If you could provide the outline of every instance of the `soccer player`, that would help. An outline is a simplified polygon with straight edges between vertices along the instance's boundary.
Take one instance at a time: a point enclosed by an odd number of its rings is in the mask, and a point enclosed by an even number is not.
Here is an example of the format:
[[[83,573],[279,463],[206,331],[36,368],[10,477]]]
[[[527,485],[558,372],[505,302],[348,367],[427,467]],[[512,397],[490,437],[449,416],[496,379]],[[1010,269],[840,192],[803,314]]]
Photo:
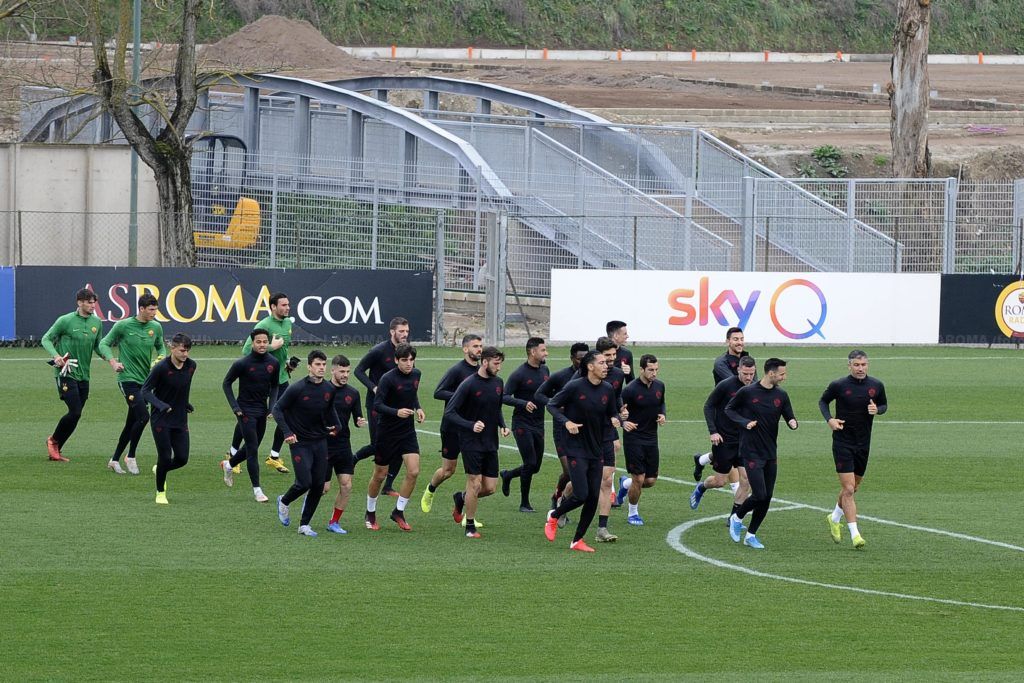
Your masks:
[[[615,367],[621,369],[625,376],[625,383],[631,383],[635,378],[633,367],[633,355],[631,351],[625,347],[626,342],[629,338],[627,325],[624,321],[614,320],[606,323],[606,334],[617,345]]]
[[[726,379],[737,375],[740,358],[750,355],[744,350],[745,344],[745,338],[742,328],[736,327],[730,327],[726,333],[727,350],[722,355],[715,359],[713,366],[713,381],[715,386]],[[700,481],[705,466],[711,463],[713,452],[693,455],[695,465],[693,473],[695,481]],[[728,476],[729,482],[734,494],[738,491],[740,484],[739,472],[730,472]]]
[[[543,408],[534,401],[537,389],[550,379],[546,361],[548,353],[544,339],[532,336],[526,343],[527,360],[510,375],[505,385],[504,403],[513,406],[512,428],[523,463],[519,468],[500,471],[503,496],[509,496],[511,481],[520,478],[520,512],[529,513],[536,512],[530,503],[530,493],[533,476],[539,471],[543,457],[545,440]]]
[[[197,365],[195,361],[189,358],[192,341],[186,334],[178,333],[171,338],[169,356],[154,365],[141,390],[142,397],[151,407],[150,427],[153,434],[157,452],[157,463],[153,469],[156,476],[156,504],[168,505],[166,494],[166,480],[169,472],[185,466],[189,459],[190,442],[187,416],[195,410],[189,402],[190,388]]]
[[[442,465],[433,474],[421,498],[421,509],[425,514],[431,511],[434,494],[441,483],[453,476],[460,451],[459,431],[448,418],[447,409],[448,404],[457,389],[465,379],[475,374],[479,368],[481,355],[483,348],[482,337],[475,334],[467,334],[462,341],[462,349],[464,358],[451,367],[442,377],[434,392],[433,397],[445,402],[445,411],[440,425]]]
[[[367,528],[373,530],[379,529],[376,519],[376,503],[382,484],[397,462],[405,466],[406,474],[401,485],[395,508],[389,517],[404,531],[412,531],[403,513],[414,490],[419,471],[419,447],[413,419],[420,423],[426,419],[418,399],[418,390],[421,374],[415,367],[416,349],[410,344],[403,342],[395,346],[394,357],[396,367],[383,375],[375,387],[373,408],[378,417],[377,436],[374,458],[375,467],[368,486],[367,507],[365,522]]]
[[[740,542],[743,528],[742,521],[747,513],[753,511],[751,523],[742,544],[757,549],[764,549],[763,544],[757,539],[756,534],[769,509],[777,473],[777,449],[778,423],[781,417],[792,431],[799,428],[788,395],[780,386],[785,381],[787,373],[786,361],[770,357],[764,364],[764,375],[761,380],[741,388],[725,407],[725,416],[741,426],[739,456],[745,467],[751,493],[730,517],[730,536],[734,542]]]
[[[715,474],[708,477],[695,488],[690,497],[690,508],[696,510],[707,489],[722,488],[729,480],[729,474],[734,471],[739,474],[741,484],[734,494],[734,500],[731,513],[736,513],[739,507],[749,494],[750,489],[743,464],[738,454],[740,427],[725,415],[725,407],[741,388],[752,384],[756,373],[755,360],[748,355],[740,358],[737,377],[732,376],[718,383],[709,395],[704,405],[704,416],[709,431],[712,448],[712,463]]]
[[[592,350],[584,356],[581,364],[587,376],[574,379],[566,384],[547,404],[547,409],[556,421],[566,429],[564,444],[573,490],[555,509],[548,512],[545,524],[545,537],[554,542],[557,532],[558,517],[582,506],[580,517],[570,549],[583,552],[595,552],[584,542],[584,537],[597,509],[601,486],[606,426],[617,416],[616,399],[612,386],[604,381],[608,367],[605,355]]]
[[[229,487],[233,485],[233,468],[245,461],[256,502],[267,502],[268,498],[260,487],[259,458],[259,446],[265,433],[268,415],[278,396],[280,384],[280,365],[278,359],[268,353],[271,343],[271,333],[264,328],[256,328],[250,334],[250,352],[231,365],[222,382],[222,387],[228,403],[237,420],[236,429],[240,430],[243,437],[244,447],[221,462],[225,484]],[[235,380],[239,383],[237,400],[232,389]]]
[[[329,493],[332,470],[338,479],[338,492],[335,499],[332,517],[327,527],[329,531],[340,534],[348,533],[340,525],[340,519],[349,500],[352,486],[352,476],[354,472],[354,457],[350,442],[349,419],[358,428],[364,427],[368,422],[362,415],[359,392],[349,384],[351,364],[346,356],[339,354],[332,359],[331,381],[337,389],[334,400],[334,407],[339,420],[340,428],[334,435],[329,435],[327,442],[328,452],[328,467],[325,478],[324,494]]]
[[[282,396],[289,384],[288,351],[292,336],[292,321],[290,315],[290,302],[286,294],[278,292],[271,295],[269,299],[270,314],[256,324],[254,329],[265,329],[270,335],[269,353],[279,362],[279,376],[278,397]],[[276,425],[270,453],[264,464],[286,475],[289,471],[280,458],[280,451],[284,442],[284,434],[280,425]],[[243,436],[241,425],[236,425],[229,454],[232,459],[237,455],[242,443]],[[252,336],[245,341],[242,350],[244,356],[252,351]]]
[[[506,438],[509,434],[502,413],[504,383],[498,376],[504,360],[504,354],[495,347],[489,346],[482,349],[479,370],[460,384],[445,409],[445,416],[451,425],[457,428],[467,481],[465,490],[454,493],[453,519],[460,524],[465,518],[466,538],[480,538],[475,521],[478,499],[493,494],[496,490],[498,475],[498,434]]]
[[[354,371],[355,377],[367,388],[366,407],[369,418],[370,443],[357,451],[355,458],[356,462],[374,456],[377,434],[378,416],[374,411],[375,393],[379,382],[383,375],[396,367],[395,351],[399,345],[407,342],[410,332],[409,322],[405,318],[395,317],[389,323],[389,338],[372,347],[360,361]],[[384,495],[397,496],[393,488],[393,483],[403,463],[399,458],[388,473],[384,483]]]
[[[81,417],[83,408],[89,396],[90,371],[91,357],[94,352],[109,362],[115,372],[121,371],[121,364],[99,346],[102,333],[102,321],[94,313],[97,297],[91,289],[83,288],[76,292],[76,310],[59,317],[41,338],[41,345],[51,355],[59,398],[66,404],[67,412],[58,422],[54,431],[46,440],[48,455],[50,461],[69,462],[60,451],[72,434]]]
[[[887,399],[883,383],[867,374],[869,362],[866,352],[855,349],[848,354],[849,375],[830,383],[822,395],[818,406],[832,432],[834,461],[840,484],[840,494],[834,511],[826,517],[834,543],[841,543],[841,519],[845,516],[854,548],[863,548],[866,544],[857,527],[857,509],[854,497],[865,475],[869,455],[871,434],[874,417],[887,411]],[[832,416],[828,405],[834,401],[836,405],[836,416]]]
[[[626,419],[627,413],[622,410],[622,394],[625,378],[623,371],[614,365],[618,347],[609,337],[599,337],[594,346],[598,352],[603,354],[607,362],[607,372],[605,380],[613,388],[616,399],[616,411],[622,414],[613,422],[605,426],[603,461],[604,461],[598,514],[599,524],[596,538],[597,542],[615,542],[618,538],[608,530],[608,522],[611,508],[617,499],[613,491],[613,484],[616,467],[616,453],[621,446],[618,428],[621,424],[620,419]]]
[[[126,447],[129,451],[124,462],[131,475],[139,475],[136,457],[138,443],[150,418],[141,394],[141,388],[148,376],[153,362],[153,353],[156,353],[156,363],[163,359],[166,353],[161,324],[155,320],[158,309],[158,300],[152,294],[144,294],[138,298],[138,310],[136,316],[117,321],[99,344],[101,351],[109,357],[114,357],[113,346],[118,346],[118,363],[122,369],[118,372],[117,383],[127,405],[126,421],[107,467],[119,475],[125,473],[120,466],[120,458]]]
[[[637,380],[629,383],[622,392],[622,401],[629,417],[623,424],[623,445],[629,478],[621,481],[617,498],[619,504],[628,493],[628,524],[641,527],[645,523],[639,514],[638,505],[642,490],[654,486],[659,472],[660,454],[658,440],[658,427],[666,424],[665,385],[657,378],[659,370],[658,358],[651,354],[644,354],[640,359],[640,373]]]
[[[318,536],[309,524],[323,494],[328,465],[327,438],[329,433],[340,428],[340,421],[334,409],[335,385],[324,381],[327,365],[327,357],[321,350],[312,350],[307,357],[308,377],[294,383],[279,397],[272,410],[276,422],[284,433],[284,441],[290,445],[295,480],[287,492],[277,498],[279,520],[285,527],[290,525],[289,504],[305,494],[298,533],[308,537]]]

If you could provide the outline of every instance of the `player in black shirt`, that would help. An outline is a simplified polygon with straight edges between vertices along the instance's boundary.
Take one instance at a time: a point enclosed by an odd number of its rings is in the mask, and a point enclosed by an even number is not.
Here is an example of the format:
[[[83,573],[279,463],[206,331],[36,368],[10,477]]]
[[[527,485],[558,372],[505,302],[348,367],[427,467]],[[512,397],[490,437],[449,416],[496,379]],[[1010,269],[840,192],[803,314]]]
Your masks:
[[[186,335],[178,333],[171,339],[169,356],[152,367],[148,377],[141,390],[143,399],[152,406],[150,424],[157,450],[157,464],[153,467],[156,478],[156,504],[168,504],[165,485],[168,472],[181,468],[187,464],[189,457],[189,445],[188,414],[194,410],[189,401],[191,382],[197,366],[189,357],[192,340]]]
[[[857,527],[857,509],[854,497],[865,475],[869,455],[871,434],[874,417],[887,412],[887,399],[883,383],[876,378],[868,376],[868,358],[863,350],[853,350],[848,356],[849,375],[829,384],[819,400],[820,411],[832,431],[834,460],[841,487],[836,507],[827,517],[831,535],[835,543],[841,543],[841,520],[845,515],[854,548],[864,548],[865,542]],[[836,416],[830,415],[829,404],[835,400]]]
[[[777,473],[777,443],[779,418],[785,419],[790,430],[798,429],[798,425],[787,393],[779,387],[787,375],[786,361],[770,357],[764,364],[764,376],[760,381],[741,388],[725,407],[725,415],[742,427],[739,446],[739,457],[744,464],[752,493],[730,517],[730,536],[734,542],[740,542],[743,531],[742,520],[747,513],[753,511],[751,523],[742,543],[757,550],[765,548],[755,535],[769,508]]]
[[[530,491],[533,477],[540,469],[544,451],[544,413],[542,407],[535,403],[536,390],[547,381],[550,375],[545,362],[548,354],[545,342],[541,337],[531,337],[526,344],[527,360],[510,375],[505,385],[504,403],[513,406],[512,429],[523,464],[511,470],[502,470],[500,474],[503,496],[509,496],[511,480],[520,478],[520,512],[530,513],[535,512],[530,503]]]
[[[359,450],[354,457],[356,462],[374,456],[375,450],[378,418],[373,409],[375,390],[383,375],[396,367],[395,352],[398,345],[407,342],[410,332],[410,326],[406,319],[397,316],[389,322],[389,338],[371,348],[362,358],[354,371],[356,378],[367,388],[366,403],[367,414],[369,419],[370,443]],[[393,483],[403,463],[399,460],[394,462],[385,479],[383,489],[384,495],[395,496],[399,495],[393,490]]]
[[[738,375],[719,382],[709,395],[704,405],[704,416],[709,431],[712,448],[712,463],[715,473],[696,486],[690,497],[690,508],[696,510],[707,489],[720,488],[729,482],[730,473],[737,472],[740,476],[740,485],[734,494],[734,501],[731,513],[735,513],[749,494],[750,489],[743,463],[738,454],[740,431],[740,427],[725,415],[725,407],[740,389],[751,384],[754,380],[756,373],[755,360],[748,355],[741,358],[739,362]]]
[[[335,386],[330,382],[324,382],[328,358],[322,351],[314,350],[307,355],[308,376],[290,385],[274,405],[272,410],[275,420],[284,433],[284,441],[290,445],[295,481],[284,495],[277,498],[279,519],[284,526],[290,525],[289,504],[305,494],[298,533],[310,537],[318,536],[309,524],[323,494],[328,463],[327,444],[326,440],[330,432],[340,429],[340,421],[334,409]]]
[[[644,354],[640,359],[640,373],[638,379],[628,384],[622,393],[622,401],[629,417],[623,423],[623,441],[627,470],[630,476],[621,481],[617,498],[619,503],[628,495],[628,524],[641,527],[644,523],[639,514],[638,505],[642,489],[654,487],[659,472],[660,458],[658,439],[658,428],[666,423],[665,386],[658,378],[659,366],[657,358],[651,354]]]
[[[502,414],[504,383],[498,375],[504,360],[504,354],[495,347],[489,346],[482,349],[479,370],[461,383],[448,403],[445,416],[451,425],[457,427],[467,480],[465,491],[456,492],[453,497],[454,501],[453,517],[457,523],[466,522],[466,537],[480,538],[475,521],[478,499],[492,495],[496,490],[498,474],[498,436],[506,437],[510,434]]]
[[[418,441],[413,420],[420,423],[426,419],[418,399],[418,390],[421,374],[415,367],[416,349],[407,343],[400,343],[395,350],[396,368],[384,374],[376,386],[373,408],[378,417],[376,452],[374,456],[375,467],[368,486],[367,509],[365,523],[368,529],[377,530],[376,513],[377,498],[385,478],[397,462],[405,464],[406,474],[400,488],[396,506],[390,517],[403,531],[411,531],[411,527],[405,519],[404,512],[415,487],[420,468]]]
[[[606,335],[617,345],[616,358],[614,367],[619,368],[624,373],[626,385],[635,379],[633,364],[633,354],[625,345],[629,337],[627,326],[625,322],[618,320],[613,320],[606,323]]]
[[[464,358],[447,370],[436,387],[433,398],[444,401],[445,409],[461,382],[476,373],[479,367],[480,357],[483,347],[482,338],[475,334],[467,334],[462,341],[462,350]],[[455,473],[457,460],[460,452],[459,431],[448,419],[446,413],[442,418],[440,427],[442,465],[433,474],[421,498],[421,509],[425,514],[431,511],[434,494],[439,486]]]
[[[613,388],[604,380],[608,366],[604,355],[592,350],[583,358],[582,367],[586,368],[587,376],[570,381],[547,404],[547,408],[554,418],[567,432],[564,443],[572,484],[572,492],[553,510],[549,511],[545,524],[545,537],[554,542],[559,517],[576,508],[582,507],[571,549],[584,552],[595,552],[584,542],[584,536],[595,514],[600,496],[606,426],[617,419],[616,399]]]
[[[261,489],[260,482],[258,449],[266,430],[269,409],[277,400],[280,370],[278,360],[267,352],[270,342],[270,333],[263,329],[254,329],[250,334],[253,350],[232,364],[225,376],[222,386],[229,405],[237,420],[237,426],[241,431],[244,445],[242,449],[222,461],[224,481],[228,487],[233,485],[233,468],[245,460],[256,502],[267,502],[268,498]],[[232,388],[235,381],[239,384],[237,400]]]
[[[601,490],[599,501],[598,514],[599,523],[596,538],[597,542],[616,542],[618,537],[609,531],[608,524],[611,508],[616,502],[613,486],[616,468],[616,452],[622,448],[618,428],[620,422],[629,415],[622,410],[622,393],[625,381],[625,373],[615,365],[618,347],[609,337],[601,337],[596,340],[595,347],[597,351],[603,354],[607,362],[608,371],[604,381],[611,385],[615,395],[617,412],[621,413],[619,422],[605,425],[605,432],[603,448],[603,464]]]
[[[713,386],[717,386],[722,381],[730,377],[734,377],[738,374],[739,360],[749,355],[744,349],[745,345],[745,338],[742,328],[736,327],[730,327],[726,333],[727,351],[715,360],[713,366]],[[713,452],[693,455],[695,465],[693,473],[695,481],[700,481],[704,466],[711,464]],[[735,495],[740,487],[740,476],[738,471],[731,471],[728,476],[728,480]],[[756,367],[754,377],[756,381]]]
[[[362,414],[359,392],[348,383],[352,364],[346,356],[339,354],[332,359],[331,382],[336,388],[333,405],[339,421],[340,428],[327,439],[328,464],[323,493],[329,493],[332,472],[336,475],[338,482],[338,492],[335,499],[332,517],[327,526],[328,530],[342,535],[348,532],[340,526],[340,519],[348,502],[352,487],[352,476],[354,472],[354,457],[350,442],[349,419],[358,429],[368,424]]]

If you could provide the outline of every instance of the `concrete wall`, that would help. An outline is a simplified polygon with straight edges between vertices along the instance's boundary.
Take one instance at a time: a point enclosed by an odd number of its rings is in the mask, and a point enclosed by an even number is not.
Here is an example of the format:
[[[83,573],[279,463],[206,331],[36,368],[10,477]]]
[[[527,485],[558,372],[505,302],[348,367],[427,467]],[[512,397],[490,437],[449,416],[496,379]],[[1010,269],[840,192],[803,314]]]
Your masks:
[[[0,264],[42,265],[49,264],[84,265],[128,265],[128,223],[130,175],[129,148],[123,145],[78,145],[0,144]],[[139,163],[139,265],[156,265],[158,261],[159,236],[156,217],[158,206],[156,186],[150,168]]]

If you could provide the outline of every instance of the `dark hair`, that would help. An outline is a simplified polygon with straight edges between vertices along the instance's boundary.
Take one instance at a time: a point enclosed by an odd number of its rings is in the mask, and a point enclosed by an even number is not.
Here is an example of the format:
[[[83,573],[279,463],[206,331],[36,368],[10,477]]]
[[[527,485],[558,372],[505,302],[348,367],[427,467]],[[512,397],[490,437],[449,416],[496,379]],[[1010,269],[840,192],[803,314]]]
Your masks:
[[[76,293],[76,301],[97,301],[98,298],[94,291],[88,288],[81,288]]]
[[[778,358],[773,357],[766,360],[764,364],[764,371],[766,374],[774,371],[781,367],[785,367],[787,365],[786,361]]]
[[[187,335],[183,333],[177,333],[170,339],[170,346],[182,346],[187,349],[191,348],[193,344],[192,339]]]
[[[639,364],[642,369],[646,368],[649,364],[658,362],[658,359],[652,354],[643,354],[640,359]]]
[[[145,308],[151,306],[158,306],[158,299],[154,295],[147,293],[140,295],[138,302],[138,308],[140,309]]]
[[[463,348],[474,341],[482,341],[482,336],[475,334],[468,334],[463,337],[462,344]]]
[[[611,320],[606,325],[606,333],[609,337],[620,329],[627,326],[627,323],[619,320]]]
[[[525,348],[529,351],[545,343],[545,339],[538,337],[532,337],[527,340]]]
[[[408,343],[403,342],[397,345],[394,355],[395,359],[403,359],[410,358],[415,359],[417,354],[415,347]]]
[[[250,339],[254,341],[257,336],[261,335],[265,335],[269,340],[271,336],[267,330],[260,328],[256,328],[251,331],[249,335]]]
[[[574,359],[578,352],[590,352],[589,344],[578,342],[573,344],[570,348],[570,359]]]
[[[277,305],[281,299],[287,299],[288,297],[286,294],[279,292],[274,293],[270,296],[269,303],[272,307],[273,306]]]
[[[853,360],[857,358],[862,358],[867,359],[867,354],[863,350],[857,349],[853,349],[848,355],[848,360]]]
[[[310,351],[307,357],[307,364],[311,364],[315,360],[322,360],[326,362],[327,358],[326,354],[322,351],[318,349],[313,349],[315,350]]]
[[[352,365],[350,361],[345,355],[340,354],[333,356],[332,362],[332,366],[343,367],[348,367]]]
[[[729,327],[726,333],[725,338],[727,341],[733,334],[738,333],[743,334],[743,329],[739,327]]]
[[[393,331],[398,327],[404,325],[409,326],[408,320],[402,317],[395,317],[390,320],[389,325],[389,330]]]
[[[497,358],[504,360],[505,356],[503,352],[496,347],[492,346],[487,346],[483,348],[481,355],[481,360],[485,360]]]
[[[586,354],[581,361],[580,366],[581,369],[586,368],[597,359],[603,355],[595,350],[590,350]],[[582,371],[580,375],[583,375]]]
[[[595,345],[596,352],[603,352],[610,349],[617,349],[618,345],[607,336],[602,336],[597,339]]]
[[[756,367],[756,361],[752,356],[746,355],[741,357],[738,363],[740,367]]]

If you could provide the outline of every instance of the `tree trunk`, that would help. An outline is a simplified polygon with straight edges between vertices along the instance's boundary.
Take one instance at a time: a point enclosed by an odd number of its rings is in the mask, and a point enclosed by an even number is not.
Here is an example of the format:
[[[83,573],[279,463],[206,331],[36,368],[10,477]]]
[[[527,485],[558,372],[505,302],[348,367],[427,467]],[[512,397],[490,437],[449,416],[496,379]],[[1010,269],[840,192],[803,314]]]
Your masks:
[[[176,159],[167,158],[165,166],[159,172],[155,172],[160,209],[159,223],[161,240],[161,264],[165,266],[180,267],[192,267],[196,265],[196,252],[193,234],[192,198],[190,172],[190,160],[187,155]]]
[[[927,62],[929,43],[930,15],[930,0],[899,0],[891,66],[891,82],[889,87],[891,114],[891,139],[893,151],[893,177],[928,177],[932,168],[927,134],[929,102],[929,82]]]

